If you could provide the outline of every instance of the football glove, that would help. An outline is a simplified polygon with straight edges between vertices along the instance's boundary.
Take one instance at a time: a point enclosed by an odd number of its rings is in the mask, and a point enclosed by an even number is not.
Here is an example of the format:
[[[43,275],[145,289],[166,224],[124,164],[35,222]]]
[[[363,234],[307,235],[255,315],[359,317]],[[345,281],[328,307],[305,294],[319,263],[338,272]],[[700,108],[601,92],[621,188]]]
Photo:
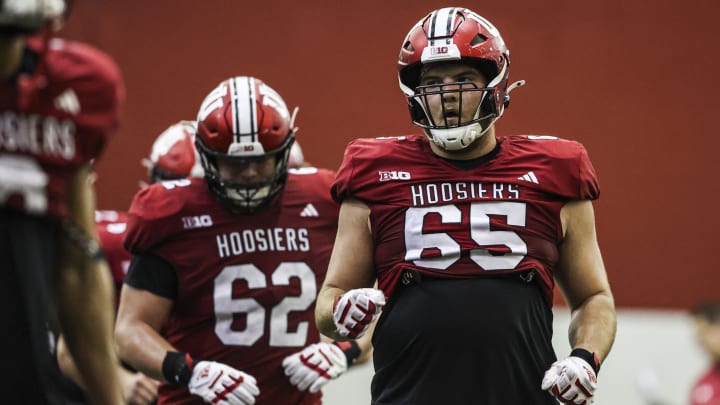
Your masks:
[[[361,288],[348,291],[340,297],[336,297],[333,307],[333,319],[337,330],[340,335],[353,339],[359,338],[364,335],[372,321],[377,317],[385,303],[385,297],[382,291],[372,288]]]
[[[282,363],[285,373],[289,378],[291,384],[295,386],[301,391],[308,389],[312,393],[316,393],[330,380],[336,378],[346,371],[348,367],[345,353],[335,344],[320,342],[308,346],[301,351],[293,354],[285,358]]]
[[[542,381],[541,388],[548,391],[558,400],[564,404],[570,404],[589,405],[594,403],[594,395],[597,385],[597,380],[596,373],[592,366],[586,361],[579,357],[571,355],[563,360],[556,361],[546,372]]]
[[[257,386],[255,378],[243,372],[221,363],[209,361],[199,361],[192,370],[192,376],[188,384],[188,387],[191,393],[202,398],[205,402],[220,405],[251,405],[255,403],[255,398],[260,392]]]

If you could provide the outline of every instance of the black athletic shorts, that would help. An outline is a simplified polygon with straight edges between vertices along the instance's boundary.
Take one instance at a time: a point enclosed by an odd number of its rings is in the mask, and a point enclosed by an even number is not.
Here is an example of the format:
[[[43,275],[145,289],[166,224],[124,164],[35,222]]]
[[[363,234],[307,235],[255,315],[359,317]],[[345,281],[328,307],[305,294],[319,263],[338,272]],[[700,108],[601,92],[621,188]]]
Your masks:
[[[424,277],[398,289],[384,309],[373,336],[375,373],[371,387],[373,405],[451,405],[480,404],[485,405],[558,404],[551,396],[540,388],[544,372],[556,359],[552,345],[552,314],[550,305],[535,282],[526,282],[516,276],[463,279],[431,279]]]
[[[5,371],[0,379],[0,402],[10,404],[59,404],[66,403],[59,392],[59,370],[55,357],[53,336],[50,332],[52,326],[56,324],[54,317],[54,293],[57,267],[59,260],[58,242],[61,230],[58,222],[51,219],[28,216],[21,213],[0,209],[0,259],[2,263],[0,270],[0,324],[3,330],[0,336],[2,367]]]

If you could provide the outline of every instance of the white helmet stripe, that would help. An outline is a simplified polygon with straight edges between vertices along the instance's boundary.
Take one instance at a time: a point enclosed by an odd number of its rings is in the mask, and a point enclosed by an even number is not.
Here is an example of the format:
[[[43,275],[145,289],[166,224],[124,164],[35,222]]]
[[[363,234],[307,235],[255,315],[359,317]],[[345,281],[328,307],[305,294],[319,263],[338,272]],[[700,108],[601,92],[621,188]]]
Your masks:
[[[236,143],[241,143],[256,142],[257,130],[257,115],[255,99],[256,99],[256,87],[254,78],[250,77],[237,77],[232,80],[232,109],[233,131]]]
[[[435,11],[431,17],[430,32],[430,46],[435,46],[435,39],[439,37],[446,40],[449,37],[454,26],[454,21],[457,16],[457,8],[453,7],[449,7],[447,8],[443,8]]]

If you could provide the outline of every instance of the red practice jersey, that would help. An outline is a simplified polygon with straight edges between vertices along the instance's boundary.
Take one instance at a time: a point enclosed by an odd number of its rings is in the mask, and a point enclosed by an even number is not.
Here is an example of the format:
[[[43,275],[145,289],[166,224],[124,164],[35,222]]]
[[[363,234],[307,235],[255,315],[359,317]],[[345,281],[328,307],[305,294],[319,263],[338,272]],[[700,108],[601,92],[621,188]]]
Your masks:
[[[337,202],[352,196],[366,203],[371,209],[370,219],[376,248],[374,259],[380,287],[388,297],[392,294],[404,269],[412,269],[432,277],[449,278],[465,278],[491,276],[535,269],[547,298],[552,300],[553,270],[558,259],[558,245],[563,237],[559,211],[569,200],[596,199],[600,193],[594,170],[583,146],[579,143],[546,136],[498,137],[499,150],[493,159],[472,170],[461,170],[433,153],[426,136],[414,136],[355,140],[348,145],[332,191]]]
[[[39,215],[49,215],[62,218],[67,215],[65,190],[75,171],[98,156],[106,143],[108,135],[117,125],[119,105],[124,94],[119,69],[107,55],[88,45],[53,38],[47,44],[47,50],[43,56],[41,51],[44,41],[29,41],[24,61],[34,61],[33,73],[21,74],[18,80],[0,82],[0,180],[0,205]]]
[[[111,271],[116,290],[116,298],[118,299],[124,279],[129,267],[131,259],[131,255],[125,248],[123,244],[124,237],[127,229],[127,213],[119,211],[109,210],[97,210],[95,214],[96,229],[99,237],[100,243]]]
[[[283,358],[320,339],[314,320],[315,299],[325,276],[336,231],[339,206],[332,199],[329,192],[335,172],[313,168],[291,169],[286,187],[276,204],[252,215],[233,214],[209,192],[204,180],[195,178],[162,182],[150,186],[137,194],[130,209],[126,246],[133,254],[148,253],[161,257],[173,267],[178,277],[177,295],[172,312],[165,326],[164,335],[173,346],[199,360],[211,360],[223,363],[254,376],[261,392],[256,402],[270,404],[318,404],[322,395],[299,391],[289,383],[281,364]],[[192,396],[185,387],[164,385],[161,389],[160,404],[204,404],[199,397]]]
[[[720,405],[720,363],[710,368],[696,383],[693,387],[691,394],[691,405]]]

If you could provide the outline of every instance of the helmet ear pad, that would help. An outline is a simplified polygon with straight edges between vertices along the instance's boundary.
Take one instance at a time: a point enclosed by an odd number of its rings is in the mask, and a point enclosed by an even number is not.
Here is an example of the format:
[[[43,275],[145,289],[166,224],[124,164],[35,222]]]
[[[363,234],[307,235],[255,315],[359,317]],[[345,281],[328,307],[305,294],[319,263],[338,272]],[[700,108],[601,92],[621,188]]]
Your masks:
[[[494,88],[491,94],[491,92],[486,93],[481,103],[481,110],[496,115],[497,111],[495,100],[495,95],[496,91]]]
[[[408,106],[411,117],[413,122],[417,122],[422,123],[426,125],[428,124],[428,118],[424,110],[420,104],[418,100],[413,97],[408,97]]]

